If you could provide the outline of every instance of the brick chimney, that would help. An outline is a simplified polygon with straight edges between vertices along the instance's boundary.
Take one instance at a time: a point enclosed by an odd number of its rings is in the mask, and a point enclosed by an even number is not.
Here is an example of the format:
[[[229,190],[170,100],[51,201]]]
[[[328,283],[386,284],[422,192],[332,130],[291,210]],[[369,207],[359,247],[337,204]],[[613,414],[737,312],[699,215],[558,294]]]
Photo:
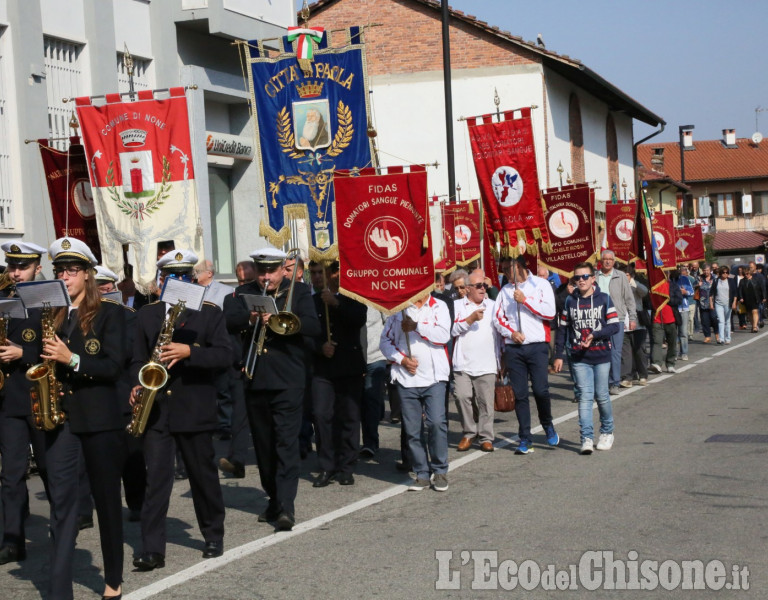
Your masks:
[[[735,129],[722,129],[723,139],[723,144],[728,147],[736,147],[736,138]]]
[[[651,167],[652,169],[663,172],[664,168],[664,147],[652,147]]]
[[[693,149],[693,130],[685,130],[681,133],[683,133],[683,147],[686,149]]]

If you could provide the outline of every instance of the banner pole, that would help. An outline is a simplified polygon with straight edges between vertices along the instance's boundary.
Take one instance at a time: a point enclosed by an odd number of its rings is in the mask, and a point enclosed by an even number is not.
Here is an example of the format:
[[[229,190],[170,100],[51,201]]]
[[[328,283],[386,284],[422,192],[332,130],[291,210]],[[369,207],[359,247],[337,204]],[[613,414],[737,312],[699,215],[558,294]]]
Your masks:
[[[447,0],[442,0],[442,31],[443,65],[445,108],[446,137],[447,147],[448,189],[448,199],[449,203],[455,195],[455,180],[454,147],[452,105],[451,73],[450,52],[450,17],[449,6]]]

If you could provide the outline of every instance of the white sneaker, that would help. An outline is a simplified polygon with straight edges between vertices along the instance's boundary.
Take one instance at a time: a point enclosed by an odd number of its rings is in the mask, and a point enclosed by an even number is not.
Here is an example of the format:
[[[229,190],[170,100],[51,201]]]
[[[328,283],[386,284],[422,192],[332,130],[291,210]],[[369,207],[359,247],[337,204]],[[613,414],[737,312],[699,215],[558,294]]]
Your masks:
[[[580,453],[583,455],[588,455],[592,453],[594,448],[594,443],[592,438],[585,438],[582,444]]]
[[[650,371],[654,373],[662,373],[662,369],[660,365],[653,363],[652,363],[649,368],[649,372]]]
[[[647,386],[648,383],[647,378],[640,378],[638,382],[638,385],[643,386]]]
[[[673,374],[677,373],[677,372],[674,366],[668,366],[666,369],[667,373],[671,373]]]
[[[684,361],[688,361],[689,359],[688,355],[687,354],[683,354],[682,356],[681,354],[680,360]]]
[[[600,434],[596,449],[601,451],[606,450],[610,450],[614,442],[614,434]],[[583,446],[582,448],[582,454],[583,452]]]

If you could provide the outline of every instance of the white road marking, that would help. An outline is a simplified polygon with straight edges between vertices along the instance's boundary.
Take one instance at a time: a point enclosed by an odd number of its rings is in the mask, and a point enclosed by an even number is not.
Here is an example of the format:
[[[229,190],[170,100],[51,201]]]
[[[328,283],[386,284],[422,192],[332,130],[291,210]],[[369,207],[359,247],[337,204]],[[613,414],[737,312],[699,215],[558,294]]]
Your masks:
[[[400,484],[393,486],[373,495],[296,525],[291,532],[274,533],[237,547],[225,552],[221,557],[204,560],[165,578],[123,596],[125,600],[141,600],[149,598],[201,575],[251,555],[264,549],[320,527],[338,519],[406,492],[411,479]],[[478,450],[449,462],[449,472],[489,454]],[[746,341],[716,353],[712,356],[719,356],[757,341],[768,336],[768,331]],[[502,448],[518,442],[517,435],[513,438],[505,437],[497,434],[496,448]],[[574,410],[553,420],[553,424],[558,424],[578,417],[578,410]],[[679,369],[678,373],[684,372],[713,358],[707,357]],[[643,388],[643,385],[625,389],[614,398],[625,396]],[[648,382],[655,383],[671,378],[675,374],[664,374]],[[544,430],[540,425],[532,429],[530,433],[538,433]]]

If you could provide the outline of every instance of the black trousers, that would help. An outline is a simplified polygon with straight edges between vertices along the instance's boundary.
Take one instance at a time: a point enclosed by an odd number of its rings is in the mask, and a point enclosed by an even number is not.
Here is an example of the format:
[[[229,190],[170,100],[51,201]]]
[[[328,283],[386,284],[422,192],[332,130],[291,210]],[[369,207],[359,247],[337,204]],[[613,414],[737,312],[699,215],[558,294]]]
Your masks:
[[[144,436],[144,454],[147,472],[147,484],[141,515],[141,524],[143,551],[166,555],[166,519],[174,480],[176,447],[180,451],[188,474],[194,509],[200,530],[206,542],[222,542],[224,534],[225,508],[217,470],[214,461],[214,451],[211,431],[172,433],[166,430],[148,429]]]
[[[25,546],[25,531],[24,527],[25,515],[29,504],[28,491],[25,479],[28,465],[29,446],[32,444],[39,473],[46,491],[46,495],[50,498],[48,487],[45,453],[45,434],[33,426],[31,417],[0,415],[0,453],[2,465],[0,472],[0,498],[2,502],[2,522],[3,530],[2,545],[15,546],[20,549]]]
[[[300,471],[299,434],[302,419],[304,388],[294,388],[285,390],[247,390],[246,401],[261,483],[269,498],[269,511],[285,511],[295,515],[295,502]]]
[[[531,386],[536,404],[540,423],[544,427],[552,425],[551,402],[548,381],[548,367],[549,345],[546,341],[522,345],[512,344],[506,344],[503,358],[515,397],[515,411],[519,426],[519,439],[531,442],[531,419],[528,389],[528,381],[530,376]]]
[[[105,583],[114,589],[121,585],[123,570],[123,551],[122,508],[120,489],[120,478],[123,462],[123,434],[122,430],[75,434],[70,431],[68,422],[53,431],[45,433],[49,487],[51,499],[51,516],[50,523],[53,546],[51,560],[48,599],[73,599],[72,578],[72,562],[78,530],[79,462],[81,453],[84,458],[88,477],[94,484],[91,489],[98,518],[101,547],[104,566]]]
[[[346,473],[352,473],[358,456],[360,437],[360,417],[364,378],[359,376],[329,379],[313,376],[312,383],[313,413],[315,426],[318,461],[318,468],[322,471]]]
[[[244,375],[240,372],[234,372],[233,368],[233,373],[229,380],[229,392],[232,402],[231,438],[227,457],[230,462],[235,462],[243,465],[246,463],[249,444],[249,436],[250,430],[245,402],[245,386]]]
[[[122,478],[125,495],[126,503],[129,509],[140,511],[142,507],[146,488],[146,469],[143,450],[143,440],[124,431],[123,436],[125,448],[125,460],[122,472]]]

